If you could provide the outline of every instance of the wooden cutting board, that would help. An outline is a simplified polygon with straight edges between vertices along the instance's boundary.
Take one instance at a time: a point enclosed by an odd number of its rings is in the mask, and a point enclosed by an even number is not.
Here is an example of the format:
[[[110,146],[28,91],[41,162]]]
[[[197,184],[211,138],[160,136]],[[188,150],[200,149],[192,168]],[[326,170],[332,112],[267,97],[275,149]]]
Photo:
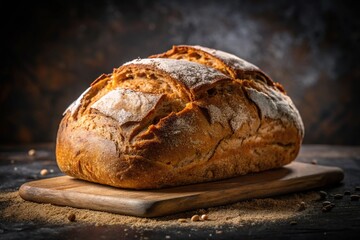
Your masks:
[[[193,209],[229,204],[242,200],[254,198],[261,198],[294,192],[307,190],[339,182],[343,179],[344,175],[343,171],[339,168],[294,162],[282,168],[233,178],[220,181],[198,184],[163,189],[153,190],[125,190],[84,181],[65,176],[58,177],[34,181],[23,184],[19,191],[20,195],[23,199],[36,202],[90,209],[143,217],[153,217],[166,215]]]

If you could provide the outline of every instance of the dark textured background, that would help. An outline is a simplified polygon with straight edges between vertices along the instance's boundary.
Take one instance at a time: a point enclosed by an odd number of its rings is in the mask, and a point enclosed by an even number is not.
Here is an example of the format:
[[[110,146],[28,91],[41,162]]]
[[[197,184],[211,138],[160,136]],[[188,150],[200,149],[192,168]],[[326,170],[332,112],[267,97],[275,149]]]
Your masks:
[[[305,143],[350,144],[360,144],[360,99],[359,95],[360,65],[360,25],[359,12],[352,1],[173,1],[133,1],[50,1],[37,4],[33,1],[23,2],[13,1],[5,6],[1,2],[1,28],[0,105],[1,109],[0,126],[0,143],[20,143],[54,141],[59,122],[66,107],[81,94],[94,79],[102,73],[108,73],[125,62],[138,57],[143,57],[169,49],[174,44],[196,44],[219,49],[233,53],[257,65],[270,75],[276,81],[282,83],[301,113],[306,129]]]

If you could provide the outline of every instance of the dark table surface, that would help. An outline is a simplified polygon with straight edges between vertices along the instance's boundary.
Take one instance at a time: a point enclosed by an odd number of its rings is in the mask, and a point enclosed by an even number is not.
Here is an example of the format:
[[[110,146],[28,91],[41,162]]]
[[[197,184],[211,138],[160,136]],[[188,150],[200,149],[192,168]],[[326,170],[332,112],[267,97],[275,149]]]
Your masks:
[[[0,218],[0,239],[251,239],[338,239],[342,237],[351,237],[348,239],[360,239],[360,201],[350,201],[344,197],[336,202],[336,207],[329,212],[323,213],[318,211],[297,219],[297,225],[281,222],[277,222],[252,226],[223,226],[223,234],[215,235],[215,229],[211,228],[178,227],[170,229],[158,229],[130,228],[126,226],[99,226],[79,224],[53,225],[44,223],[28,222],[21,222],[14,220],[5,220]],[[54,150],[54,144],[38,144],[25,146],[0,146],[0,191],[15,191],[25,182],[42,178],[39,172],[43,169],[54,169],[46,177],[62,176],[56,164]],[[318,191],[324,190],[330,195],[349,191],[360,195],[360,191],[355,191],[356,186],[360,186],[360,146],[304,145],[296,161],[312,163],[323,165],[341,167],[345,173],[345,177],[342,183],[314,190]],[[28,156],[29,149],[36,149],[36,156]],[[321,209],[321,201],[315,203],[317,207]]]

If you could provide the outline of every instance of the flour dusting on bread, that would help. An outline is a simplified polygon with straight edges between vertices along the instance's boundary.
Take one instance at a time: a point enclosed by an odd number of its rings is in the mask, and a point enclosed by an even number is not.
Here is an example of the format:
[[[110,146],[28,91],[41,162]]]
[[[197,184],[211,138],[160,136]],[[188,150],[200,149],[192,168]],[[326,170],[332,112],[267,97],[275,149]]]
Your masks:
[[[304,134],[302,121],[298,112],[290,98],[279,92],[269,88],[267,88],[267,91],[261,92],[255,89],[250,88],[246,88],[247,93],[250,98],[259,108],[261,112],[261,117],[267,117],[273,119],[280,119],[286,122],[290,122],[296,125],[300,132],[300,136]]]
[[[163,95],[138,92],[132,90],[126,89],[118,88],[109,92],[93,104],[90,107],[96,109],[105,115],[111,117],[115,119],[122,125],[129,122],[140,122],[155,106]]]
[[[192,62],[183,60],[165,59],[161,59],[153,58],[151,59],[136,59],[132,61],[125,63],[125,65],[136,64],[151,65],[155,66],[159,69],[168,73],[171,77],[180,81],[189,89],[195,88],[201,85],[210,84],[215,80],[228,78],[227,76],[216,70],[197,63]]]
[[[64,111],[63,115],[67,114],[65,113],[69,111],[70,111],[72,115],[73,114],[74,114],[79,107],[84,96],[90,91],[91,87],[87,88],[71,105]]]
[[[200,46],[192,46],[195,48],[204,51],[217,57],[221,59],[225,64],[237,69],[255,70],[259,70],[259,68],[252,64],[234,55],[220,50],[216,50]]]

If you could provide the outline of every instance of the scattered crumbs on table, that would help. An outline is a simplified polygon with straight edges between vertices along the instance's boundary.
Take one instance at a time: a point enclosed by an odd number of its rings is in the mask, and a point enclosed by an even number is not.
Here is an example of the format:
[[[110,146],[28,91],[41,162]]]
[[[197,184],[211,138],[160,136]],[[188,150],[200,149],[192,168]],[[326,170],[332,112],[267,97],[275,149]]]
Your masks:
[[[78,223],[99,225],[115,225],[119,224],[131,227],[155,227],[164,228],[177,226],[194,227],[198,228],[205,227],[215,227],[218,229],[223,225],[243,226],[248,225],[254,226],[261,223],[267,222],[286,221],[292,221],[295,217],[300,216],[315,208],[315,204],[319,197],[318,192],[313,192],[290,194],[271,198],[255,199],[243,201],[228,205],[190,211],[162,217],[152,218],[144,218],[110,213],[85,209],[80,209],[49,204],[37,203],[23,200],[19,195],[17,191],[13,192],[6,192],[0,193],[0,219],[8,219],[20,221],[34,221],[58,224],[71,224],[72,220]],[[298,204],[303,202],[306,203],[306,210],[298,212]],[[190,219],[197,214],[198,220],[194,222]],[[179,222],[186,221],[186,223],[179,225]],[[206,212],[207,217],[203,216]]]

